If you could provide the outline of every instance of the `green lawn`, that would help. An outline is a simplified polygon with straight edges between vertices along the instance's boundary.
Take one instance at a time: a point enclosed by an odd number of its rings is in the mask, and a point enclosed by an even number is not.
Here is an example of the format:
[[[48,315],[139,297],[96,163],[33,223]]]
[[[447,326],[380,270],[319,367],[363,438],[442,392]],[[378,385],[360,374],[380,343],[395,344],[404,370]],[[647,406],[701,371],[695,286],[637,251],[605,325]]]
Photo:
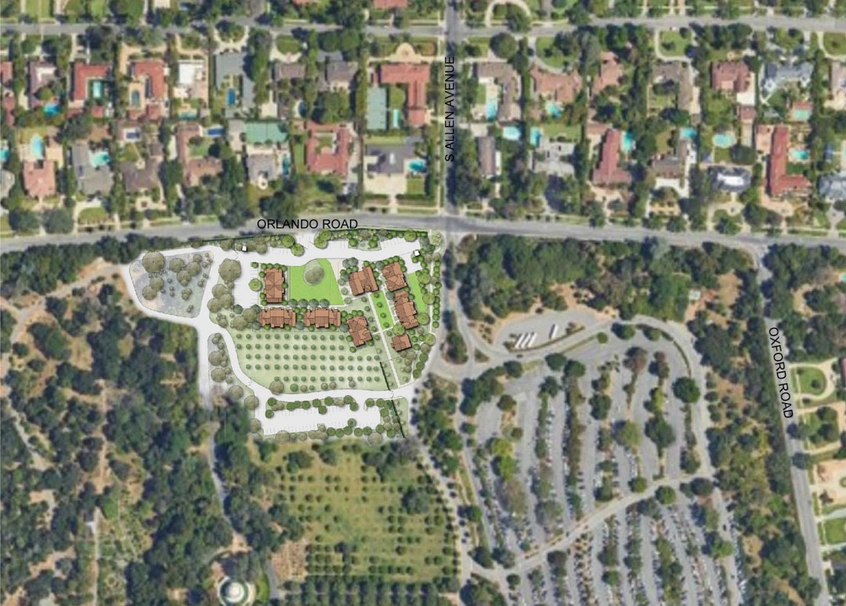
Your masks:
[[[799,389],[801,393],[808,395],[817,396],[823,394],[826,388],[827,382],[824,373],[819,369],[811,367],[804,367],[800,366],[794,370],[794,383]]]
[[[415,196],[421,196],[425,195],[425,181],[423,177],[413,176],[407,178],[406,183],[406,195]]]
[[[280,53],[287,54],[291,54],[300,53],[302,50],[302,43],[292,36],[279,35],[276,40],[276,46]]]
[[[110,219],[109,214],[102,208],[96,207],[82,210],[79,214],[78,221],[81,225],[87,224],[100,223]]]
[[[414,300],[418,312],[422,312],[426,311],[426,307],[423,301],[423,289],[420,284],[416,272],[408,272],[407,279],[411,292],[414,296]]]
[[[380,291],[371,294],[371,299],[381,327],[388,330],[392,328],[394,324],[389,307],[389,305],[383,293]]]
[[[333,446],[338,455],[335,465],[326,464],[314,454],[310,446],[285,444],[271,457],[269,470],[279,477],[278,496],[286,502],[291,513],[305,524],[308,544],[306,561],[309,575],[343,574],[350,577],[378,574],[387,581],[428,582],[454,575],[454,539],[450,526],[449,516],[431,479],[412,462],[399,465],[381,476],[374,467],[364,464],[363,455],[375,449],[360,442],[344,441]],[[312,461],[310,466],[295,473],[278,473],[286,466],[288,454],[296,451],[308,453]],[[419,497],[420,513],[409,512],[403,505],[404,498],[412,489]],[[336,548],[342,543],[348,550],[346,556]]]
[[[836,55],[846,55],[846,34],[838,33],[825,33],[823,36],[823,47],[829,54]]]
[[[563,68],[566,62],[566,57],[554,44],[554,38],[550,37],[539,37],[536,42],[536,54],[546,65],[558,69]]]
[[[35,20],[44,20],[52,17],[52,4],[51,0],[24,0],[24,12]]]
[[[689,45],[689,40],[684,38],[679,31],[675,30],[660,31],[660,45],[662,54],[669,56],[678,57],[684,56],[686,47]]]
[[[332,268],[328,260],[319,258],[318,262],[324,271],[324,278],[318,283],[312,286],[306,282],[303,275],[306,266],[290,266],[289,271],[288,298],[296,300],[326,299],[333,305],[342,305],[344,301]]]
[[[827,520],[822,523],[822,532],[825,542],[830,545],[846,542],[846,519],[834,519],[830,520]]]

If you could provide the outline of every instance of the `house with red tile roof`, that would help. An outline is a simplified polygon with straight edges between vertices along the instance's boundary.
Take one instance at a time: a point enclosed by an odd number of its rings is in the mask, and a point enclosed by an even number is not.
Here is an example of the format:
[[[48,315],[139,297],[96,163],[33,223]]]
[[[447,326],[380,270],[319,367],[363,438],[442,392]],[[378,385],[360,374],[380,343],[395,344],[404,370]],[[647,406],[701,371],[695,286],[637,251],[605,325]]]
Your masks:
[[[416,307],[414,302],[410,300],[408,291],[398,291],[394,296],[395,311],[400,322],[406,330],[420,326],[416,316],[417,312]]]
[[[372,5],[374,9],[379,10],[395,10],[404,9],[408,7],[408,0],[373,0]]]
[[[77,61],[73,64],[71,97],[69,103],[69,109],[74,113],[78,113],[85,105],[87,101],[92,101],[96,104],[91,112],[97,117],[102,117],[106,113],[104,108],[111,106],[107,97],[106,83],[111,75],[111,66],[107,64],[89,64],[82,61]]]
[[[607,51],[600,54],[599,74],[592,80],[591,87],[592,94],[595,95],[610,87],[619,85],[624,75],[624,69],[613,52]]]
[[[286,326],[295,327],[297,320],[296,312],[292,309],[274,308],[268,309],[261,309],[259,313],[259,323],[263,325],[268,325],[272,328],[280,328]]]
[[[306,327],[314,326],[317,328],[327,328],[331,326],[340,327],[341,317],[340,311],[336,309],[319,308],[317,309],[310,309],[305,312],[303,316],[303,322]]]
[[[306,127],[308,135],[305,146],[305,167],[308,172],[319,174],[331,173],[343,178],[347,177],[349,171],[351,135],[346,125],[334,124],[320,125],[314,122],[307,122]],[[323,145],[327,133],[331,139],[331,144]]]
[[[751,73],[748,66],[743,61],[718,61],[711,64],[711,87],[716,90],[727,92],[742,93],[747,91],[750,85]]]
[[[395,291],[407,286],[400,263],[397,261],[386,265],[382,269],[382,274],[386,281],[386,285],[389,291]]]
[[[430,77],[430,65],[424,64],[399,63],[401,64],[383,64],[379,66],[379,81],[381,85],[395,84],[407,86],[406,101],[406,120],[411,128],[418,128],[424,126],[427,121],[427,104],[426,99],[427,87]]]
[[[393,349],[398,352],[411,348],[412,344],[408,335],[404,334],[402,335],[393,337],[391,340],[391,345]]]
[[[361,270],[349,273],[349,282],[351,290],[354,296],[358,296],[367,292],[376,292],[378,288],[371,266],[366,266]]]
[[[369,330],[367,322],[364,316],[358,315],[350,318],[347,322],[354,346],[359,347],[365,344],[372,339],[372,335]]]
[[[220,174],[223,168],[222,160],[214,157],[193,158],[190,149],[190,140],[203,135],[199,125],[194,123],[180,125],[176,130],[176,141],[177,157],[182,165],[183,173],[183,184],[193,187],[200,185],[204,179]]]
[[[601,153],[599,164],[593,171],[591,179],[595,185],[604,186],[628,184],[631,182],[631,174],[626,170],[620,167],[619,156],[622,143],[622,132],[614,129],[610,129],[606,131]]]
[[[264,287],[265,301],[268,303],[281,303],[284,298],[285,290],[285,283],[283,270],[279,268],[270,268],[265,270],[264,281]]]
[[[534,96],[551,100],[560,103],[568,104],[573,102],[583,86],[581,76],[577,72],[563,73],[556,73],[544,71],[536,62],[532,67],[529,74],[532,81]]]
[[[29,161],[24,162],[23,171],[23,186],[29,197],[34,198],[41,199],[55,195],[56,189],[55,169],[56,165],[53,161],[46,160],[34,162]]]
[[[136,119],[143,115],[152,120],[159,120],[167,114],[168,90],[166,80],[166,64],[160,59],[132,60],[129,65],[129,73],[131,80],[128,87],[128,113],[130,118]]]
[[[774,127],[768,165],[768,187],[770,195],[774,197],[779,197],[792,192],[804,192],[811,188],[811,182],[803,175],[788,174],[788,165],[790,138],[790,132],[788,127],[783,125]]]

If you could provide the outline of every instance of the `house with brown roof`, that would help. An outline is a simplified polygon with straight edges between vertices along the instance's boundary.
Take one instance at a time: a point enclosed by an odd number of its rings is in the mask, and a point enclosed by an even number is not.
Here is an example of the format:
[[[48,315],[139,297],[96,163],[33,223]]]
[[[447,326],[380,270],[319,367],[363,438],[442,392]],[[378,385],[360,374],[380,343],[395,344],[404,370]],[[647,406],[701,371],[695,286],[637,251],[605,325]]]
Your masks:
[[[568,104],[574,101],[582,86],[582,80],[579,72],[555,73],[544,70],[535,62],[529,73],[533,86],[534,97],[547,99],[557,103]]]
[[[770,195],[774,197],[779,197],[792,192],[804,192],[811,188],[811,183],[804,175],[788,173],[788,163],[790,139],[790,132],[788,127],[783,125],[774,127],[768,165],[768,183]]]
[[[306,128],[308,135],[305,146],[305,167],[308,172],[319,174],[331,173],[343,178],[347,177],[349,169],[351,136],[349,130],[345,125],[337,124],[320,125],[314,122],[308,122]],[[325,146],[325,140],[327,133],[332,142]]]
[[[673,153],[664,155],[652,161],[652,167],[657,177],[667,179],[683,179],[686,175],[687,158],[690,152],[690,142],[685,139],[680,139]]]
[[[129,73],[131,80],[128,86],[128,114],[132,120],[144,115],[151,120],[159,120],[167,114],[168,98],[168,92],[166,80],[166,64],[160,59],[132,60],[129,65]]]
[[[592,94],[595,95],[610,87],[619,85],[624,75],[624,70],[613,52],[607,51],[600,54],[599,74],[592,80],[591,87]]]
[[[511,65],[505,62],[491,61],[484,61],[473,64],[478,83],[484,86],[491,85],[498,87],[500,95],[498,102],[496,119],[502,122],[514,120],[519,117],[519,91],[520,87],[518,75]],[[486,112],[483,118],[491,119]]]
[[[393,337],[391,340],[391,345],[394,350],[398,352],[411,348],[412,346],[411,340],[407,334],[402,335]]]
[[[367,292],[376,292],[378,288],[371,266],[365,266],[362,270],[349,273],[349,283],[353,295],[358,296]]]
[[[265,270],[264,279],[264,287],[265,301],[268,303],[280,303],[284,300],[285,288],[284,272],[279,268],[269,268]]]
[[[846,63],[842,63],[837,61],[831,61],[829,82],[833,108],[840,109],[846,107]]]
[[[368,326],[366,319],[361,314],[350,318],[347,322],[354,346],[359,347],[365,344],[373,338]]]
[[[593,171],[591,179],[594,184],[601,186],[621,185],[631,183],[632,178],[630,173],[625,169],[620,167],[619,156],[622,143],[622,135],[621,131],[614,129],[608,129],[605,135],[605,139],[602,145],[602,149],[599,164]]]
[[[427,121],[427,106],[426,99],[427,87],[430,77],[430,66],[425,64],[400,63],[402,64],[383,64],[379,66],[380,85],[395,84],[407,86],[406,101],[406,120],[413,129],[424,126]]]
[[[88,101],[93,102],[92,114],[96,117],[103,117],[106,113],[106,109],[111,107],[111,103],[108,97],[108,82],[111,76],[111,66],[107,64],[89,64],[82,61],[77,61],[73,64],[71,97],[69,104],[70,109],[77,112],[83,108]]]
[[[29,197],[40,199],[56,195],[55,162],[47,160],[45,161],[30,161],[24,162],[23,171],[23,186]]]
[[[195,187],[201,184],[204,179],[219,174],[223,168],[222,160],[214,157],[193,158],[190,150],[192,138],[203,136],[199,125],[194,123],[180,125],[176,130],[176,142],[177,156],[183,168],[183,182],[186,186]]]
[[[496,140],[493,136],[476,137],[477,152],[481,173],[484,178],[489,179],[495,177],[499,174],[499,168],[500,160],[496,145]]]
[[[408,0],[373,0],[372,5],[374,9],[381,10],[399,10],[404,9],[408,7]]]
[[[672,62],[668,63],[660,63],[653,68],[652,75],[653,82],[659,83],[664,82],[674,82],[678,86],[677,105],[677,109],[684,111],[689,111],[693,101],[693,83],[691,70],[688,63],[682,62]]]
[[[398,291],[394,296],[395,310],[398,318],[403,327],[407,330],[419,326],[419,323],[416,317],[417,312],[416,307],[414,302],[410,300],[408,291]]]
[[[331,326],[339,327],[341,322],[341,314],[337,309],[320,308],[316,309],[310,309],[305,312],[303,316],[303,322],[306,327],[327,328]]]
[[[397,261],[383,267],[382,274],[385,278],[388,290],[393,292],[407,286],[400,263]]]
[[[711,63],[711,87],[716,90],[727,92],[741,93],[745,92],[749,89],[751,73],[748,66],[743,61],[720,61]]]
[[[292,309],[284,308],[266,308],[260,310],[259,317],[260,324],[264,325],[268,325],[272,328],[279,328],[287,326],[295,327],[297,320],[296,312]]]
[[[43,95],[39,95],[40,91],[59,79],[58,67],[51,63],[40,61],[31,61],[28,65],[28,101],[30,110],[37,108],[50,101],[55,101],[55,96],[51,94],[49,99],[41,100]],[[10,61],[9,66],[13,65]]]

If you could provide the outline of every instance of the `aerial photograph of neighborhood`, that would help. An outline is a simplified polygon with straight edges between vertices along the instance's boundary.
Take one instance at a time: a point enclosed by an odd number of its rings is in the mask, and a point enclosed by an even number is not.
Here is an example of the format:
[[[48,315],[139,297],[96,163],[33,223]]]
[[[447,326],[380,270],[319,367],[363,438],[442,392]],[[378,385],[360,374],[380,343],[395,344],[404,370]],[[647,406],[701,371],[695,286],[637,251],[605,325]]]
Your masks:
[[[0,606],[412,606],[846,606],[846,0],[0,0]]]

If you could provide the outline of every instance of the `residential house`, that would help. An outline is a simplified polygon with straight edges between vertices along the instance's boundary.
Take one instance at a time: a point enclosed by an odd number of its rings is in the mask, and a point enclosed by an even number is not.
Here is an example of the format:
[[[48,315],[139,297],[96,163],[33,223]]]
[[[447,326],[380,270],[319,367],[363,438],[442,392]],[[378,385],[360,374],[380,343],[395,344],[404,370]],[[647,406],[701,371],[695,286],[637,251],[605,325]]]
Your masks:
[[[273,77],[275,82],[302,80],[305,76],[306,71],[304,63],[287,63],[280,61],[275,61],[273,68]]]
[[[753,124],[757,116],[757,112],[755,106],[751,105],[738,105],[736,108],[736,116],[741,123],[742,124]]]
[[[177,67],[177,74],[176,83],[173,89],[173,97],[181,101],[199,101],[203,107],[208,107],[208,78],[206,61],[203,59],[178,60]]]
[[[321,72],[318,81],[318,89],[322,91],[331,90],[349,91],[353,83],[358,71],[358,63],[332,59],[326,61],[325,66]]]
[[[368,292],[376,292],[378,288],[371,266],[364,266],[362,270],[349,273],[349,284],[353,295],[358,296]]]
[[[751,78],[751,73],[747,64],[742,61],[719,61],[711,63],[711,87],[715,90],[724,92],[743,93],[749,89]]]
[[[287,326],[296,327],[297,319],[296,313],[293,309],[273,308],[268,309],[266,308],[259,311],[259,323],[272,328],[279,328]]]
[[[181,124],[176,130],[176,142],[177,156],[183,168],[183,183],[188,186],[193,187],[200,185],[204,179],[219,174],[223,168],[222,160],[214,157],[193,158],[191,152],[191,140],[202,135],[201,127],[197,123]]]
[[[804,192],[811,188],[811,184],[804,175],[788,174],[788,167],[790,132],[788,126],[776,126],[773,131],[772,141],[768,165],[768,182],[770,194],[775,197],[779,197],[791,192]]]
[[[246,162],[249,181],[260,189],[266,189],[269,183],[281,176],[282,172],[281,160],[276,153],[272,151],[258,153],[253,153],[248,156]]]
[[[690,152],[690,142],[686,139],[680,139],[677,144],[675,151],[671,154],[667,154],[658,158],[653,160],[652,167],[656,177],[666,179],[685,179],[687,163]]]
[[[592,80],[591,87],[592,94],[595,95],[610,87],[619,85],[624,75],[624,69],[613,52],[607,51],[600,54],[599,74]]]
[[[825,175],[820,177],[818,185],[819,193],[830,202],[837,202],[846,200],[846,172],[842,172],[834,175]]]
[[[219,94],[224,91],[225,113],[230,116],[236,112],[238,107],[245,111],[250,111],[254,106],[254,82],[249,78],[246,66],[247,54],[243,52],[232,52],[228,53],[221,53],[214,56],[214,85]]]
[[[111,191],[113,183],[113,177],[107,156],[102,161],[102,156],[92,154],[87,141],[78,141],[71,146],[71,159],[74,173],[79,190],[89,197],[99,194],[105,194]]]
[[[394,296],[395,311],[400,322],[406,330],[420,326],[416,316],[417,312],[416,307],[414,302],[410,300],[409,295],[407,291],[397,291]]]
[[[846,63],[832,61],[830,69],[830,93],[832,97],[832,103],[834,107],[839,109],[846,108]]]
[[[408,334],[401,334],[403,335],[393,337],[391,340],[391,345],[394,350],[398,352],[411,348],[412,344]]]
[[[625,169],[620,167],[620,160],[619,156],[622,144],[622,132],[614,129],[608,129],[605,134],[599,163],[592,173],[592,181],[595,185],[602,186],[622,185],[631,183],[632,178],[630,173]]]
[[[47,97],[44,93],[38,94],[44,89],[59,79],[58,67],[50,63],[39,61],[31,61],[28,65],[28,97],[29,109],[34,109],[43,105],[42,96],[45,102],[55,99],[55,95],[51,93]],[[12,62],[8,62],[9,66],[9,83],[11,86],[11,74]]]
[[[107,64],[89,64],[82,61],[77,61],[73,64],[71,98],[69,104],[69,110],[73,113],[79,113],[88,102],[92,107],[92,114],[96,117],[103,117],[109,114],[111,107],[111,103],[108,97],[108,82],[111,77],[111,66]]]
[[[285,283],[283,270],[280,268],[269,268],[265,270],[264,281],[264,286],[265,302],[270,303],[283,303],[285,292]]]
[[[712,186],[719,191],[730,193],[740,194],[750,187],[752,180],[751,172],[741,167],[711,166],[708,170]]]
[[[652,74],[653,82],[657,83],[666,82],[672,82],[676,83],[678,87],[677,102],[677,109],[684,111],[690,111],[693,101],[693,83],[691,70],[689,64],[684,62],[672,62],[670,63],[660,63],[653,68]]]
[[[490,136],[476,137],[477,153],[482,177],[488,179],[498,176],[500,172],[500,154],[497,150],[496,139]]]
[[[167,114],[168,100],[168,91],[166,79],[167,71],[165,63],[160,59],[132,60],[129,65],[130,82],[128,86],[128,114],[130,118],[136,119],[143,115],[152,120],[159,120]]]
[[[43,160],[39,161],[27,161],[23,163],[23,187],[29,197],[38,199],[40,200],[55,195],[56,191],[56,187],[55,170],[56,166],[55,162],[48,160]]]
[[[382,275],[384,276],[388,290],[392,292],[406,287],[407,285],[406,281],[404,277],[400,263],[397,261],[386,265],[382,269]]]
[[[473,64],[477,81],[484,86],[494,86],[498,87],[496,114],[496,119],[502,122],[516,120],[519,116],[519,80],[517,74],[510,64],[503,62],[486,61]],[[491,115],[486,115],[486,119],[492,119]]]
[[[164,152],[160,143],[154,142],[148,148],[148,154],[146,158],[137,162],[125,161],[121,163],[120,169],[123,179],[124,187],[127,192],[132,194],[154,191],[160,187],[159,172],[164,156]]]
[[[400,10],[408,8],[408,0],[373,0],[372,7],[377,10]]]
[[[808,88],[813,72],[813,64],[805,62],[792,64],[790,63],[781,63],[767,62],[762,69],[761,89],[765,95],[769,96],[778,89],[792,83]]]
[[[361,315],[357,315],[351,317],[347,322],[349,329],[349,333],[352,338],[354,347],[359,347],[366,344],[368,341],[372,340],[372,335],[368,327],[366,319]]]
[[[314,122],[307,122],[306,127],[308,135],[305,146],[305,156],[306,170],[311,173],[322,174],[331,173],[342,178],[347,178],[351,153],[351,133],[345,125],[337,124],[320,125]],[[327,146],[323,145],[322,136],[328,133],[333,141]]]
[[[389,175],[405,175],[407,163],[417,157],[415,150],[416,144],[421,141],[421,137],[409,137],[405,142],[401,143],[370,144],[365,147],[365,161],[368,174]]]
[[[568,142],[561,142],[544,139],[540,144],[533,155],[534,172],[543,173],[552,176],[564,178],[571,176],[575,174],[575,167],[567,160],[573,156],[575,149],[575,144]]]
[[[303,322],[306,327],[314,326],[317,328],[328,328],[331,326],[339,327],[341,322],[341,313],[336,309],[319,308],[317,309],[310,309],[305,312],[303,316]]]
[[[5,170],[0,170],[0,199],[5,200],[9,195],[16,182],[16,178],[13,172]]]
[[[582,88],[582,79],[579,72],[555,73],[544,70],[535,62],[531,68],[529,73],[533,86],[533,98],[541,98],[561,104],[569,104],[573,102]]]
[[[427,121],[427,87],[430,76],[430,65],[424,64],[400,63],[402,64],[383,64],[379,66],[379,78],[382,85],[394,84],[406,86],[406,119],[409,126],[413,128],[423,127]]]

